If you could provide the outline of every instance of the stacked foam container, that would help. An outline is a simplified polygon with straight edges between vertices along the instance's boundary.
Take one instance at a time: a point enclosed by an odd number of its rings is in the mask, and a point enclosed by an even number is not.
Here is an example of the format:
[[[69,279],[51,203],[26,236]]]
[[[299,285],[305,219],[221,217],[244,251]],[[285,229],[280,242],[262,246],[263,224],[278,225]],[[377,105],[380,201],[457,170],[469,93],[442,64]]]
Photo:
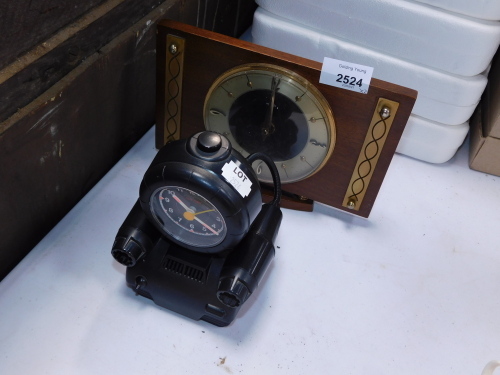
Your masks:
[[[418,97],[397,151],[403,154],[432,163],[441,163],[449,160],[464,141],[469,129],[468,121],[480,99],[487,82],[487,70],[500,42],[500,0],[495,0],[256,0],[259,6],[255,14],[252,29],[252,42],[321,62],[327,57],[374,67],[373,77],[415,89],[418,93]]]

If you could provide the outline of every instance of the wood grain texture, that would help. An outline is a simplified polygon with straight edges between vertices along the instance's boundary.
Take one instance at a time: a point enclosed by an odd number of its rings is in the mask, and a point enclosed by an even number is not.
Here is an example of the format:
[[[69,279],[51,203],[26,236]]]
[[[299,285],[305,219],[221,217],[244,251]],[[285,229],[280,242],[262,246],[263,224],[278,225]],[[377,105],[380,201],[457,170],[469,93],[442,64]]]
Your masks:
[[[108,12],[87,26],[78,31],[68,39],[46,54],[37,59],[12,77],[0,85],[0,121],[4,120],[26,105],[37,96],[41,94],[71,71],[89,56],[93,54],[118,35],[143,17],[162,2],[161,0],[144,0],[140,1],[130,0],[125,0]]]
[[[4,276],[93,186],[154,122],[154,55],[155,33],[154,27],[148,27],[144,21],[102,48],[102,52],[91,55],[77,68],[29,105],[7,121],[6,130],[0,134],[0,180],[2,184],[0,204],[0,238],[0,277]],[[136,37],[136,31],[146,31],[141,40]]]
[[[104,21],[99,21],[101,30],[109,28],[113,30],[109,37],[120,31],[107,45],[102,38],[97,45],[93,37],[99,30],[78,38],[87,55],[61,79],[0,124],[0,264],[0,280],[4,277],[99,180],[155,122],[155,61],[156,21],[166,17],[195,24],[201,20],[199,16],[199,0],[166,0],[134,25],[131,20],[138,16],[134,13],[138,8],[131,6]],[[47,77],[52,81],[59,65],[53,55],[43,64],[52,71],[47,73]],[[234,25],[242,20],[235,17],[230,33],[234,31]],[[120,22],[122,18],[129,21]],[[119,23],[122,29],[116,28]]]
[[[415,101],[417,93],[413,90],[379,80],[372,79],[368,95],[366,95],[318,83],[322,65],[317,62],[211,32],[173,21],[162,21],[159,26],[157,53],[158,60],[157,67],[157,124],[164,123],[165,83],[165,39],[168,32],[186,39],[182,103],[181,108],[182,114],[181,137],[187,137],[198,131],[204,130],[203,107],[206,95],[212,82],[223,73],[233,67],[247,63],[264,63],[278,65],[296,72],[318,87],[330,104],[335,119],[337,141],[333,152],[327,165],[314,175],[302,181],[284,185],[283,189],[290,193],[305,197],[364,217],[368,217]],[[399,103],[399,107],[388,137],[382,150],[362,205],[358,211],[350,211],[341,205],[379,98],[382,97]],[[163,137],[161,126],[158,126],[157,146],[161,145]]]
[[[104,2],[106,0],[89,0],[85,1],[77,0],[0,0],[0,13],[1,17],[0,28],[1,41],[0,46],[0,69],[6,66],[22,54],[49,37],[56,32],[62,27],[73,21],[97,5]]]
[[[62,3],[81,11],[74,13],[63,9],[60,5],[46,1],[30,2],[30,6],[48,10],[33,21],[33,28],[25,31],[22,26],[34,17],[31,12],[21,13],[15,2],[0,3],[4,10],[0,13],[11,27],[1,38],[0,51],[5,54],[0,56],[0,79],[0,122],[6,119],[46,90],[107,43],[160,4],[164,0],[116,0],[100,1],[94,0],[91,5],[101,4],[90,11],[90,6],[74,6],[70,0]],[[252,0],[192,0],[179,2],[179,15],[184,22],[199,25],[205,25],[210,28],[229,35],[239,35],[250,24],[255,4]],[[9,66],[4,66],[12,60],[13,46],[21,46],[29,41],[29,47],[35,47]],[[45,40],[40,38],[50,36],[57,28],[70,21],[85,10],[89,12],[63,30],[59,30],[57,35]],[[11,24],[10,15],[19,21],[16,25]],[[41,34],[32,38],[32,33],[37,31]],[[18,50],[25,53],[26,46]],[[6,28],[4,24],[0,22],[0,28]],[[42,30],[36,29],[37,24]],[[19,44],[14,42],[19,38]],[[43,41],[39,46],[33,46]]]

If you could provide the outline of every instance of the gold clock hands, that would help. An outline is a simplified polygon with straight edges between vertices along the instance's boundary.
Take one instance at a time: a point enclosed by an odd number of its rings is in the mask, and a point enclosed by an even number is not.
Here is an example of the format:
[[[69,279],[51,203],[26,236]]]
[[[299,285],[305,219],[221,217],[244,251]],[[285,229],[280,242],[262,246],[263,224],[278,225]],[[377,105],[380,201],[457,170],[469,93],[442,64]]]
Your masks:
[[[273,76],[271,83],[271,97],[270,104],[267,110],[263,129],[264,139],[275,131],[275,127],[272,121],[273,112],[276,93],[281,80],[277,76]]]
[[[211,210],[208,210],[197,212],[196,213],[191,211],[187,211],[183,214],[184,218],[190,221],[195,220],[196,216],[205,213],[215,211],[214,209],[209,209]]]
[[[208,210],[203,211],[199,212],[198,212],[194,214],[195,216],[200,214],[210,212],[215,211],[215,209],[210,209]]]

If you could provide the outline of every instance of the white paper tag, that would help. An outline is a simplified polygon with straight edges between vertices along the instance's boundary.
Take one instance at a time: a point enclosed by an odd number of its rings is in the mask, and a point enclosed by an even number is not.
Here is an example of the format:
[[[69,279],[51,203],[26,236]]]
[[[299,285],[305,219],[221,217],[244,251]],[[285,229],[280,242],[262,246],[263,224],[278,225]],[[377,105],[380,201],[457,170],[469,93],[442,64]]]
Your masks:
[[[370,67],[325,57],[323,63],[322,69],[319,82],[325,84],[362,93],[367,95],[373,72],[373,67]]]
[[[251,191],[252,182],[250,180],[242,170],[232,160],[223,166],[222,171],[222,175],[227,181],[230,184],[235,188],[242,197],[246,197]]]

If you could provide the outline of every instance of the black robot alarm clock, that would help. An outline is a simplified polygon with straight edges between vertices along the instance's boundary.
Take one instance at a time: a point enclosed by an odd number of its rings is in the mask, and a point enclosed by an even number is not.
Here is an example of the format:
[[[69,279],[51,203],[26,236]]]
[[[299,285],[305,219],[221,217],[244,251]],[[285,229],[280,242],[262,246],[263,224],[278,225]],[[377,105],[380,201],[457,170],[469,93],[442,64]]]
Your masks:
[[[253,154],[245,158],[233,148],[227,138],[215,132],[205,131],[196,134],[189,139],[171,142],[162,147],[146,172],[140,187],[139,198],[119,230],[112,248],[112,255],[119,262],[127,267],[126,282],[138,294],[153,300],[156,304],[196,320],[204,320],[218,326],[226,326],[233,321],[240,307],[257,287],[274,255],[274,241],[278,232],[282,216],[279,206],[281,195],[279,175],[274,163],[267,155],[259,153]],[[274,186],[274,199],[269,203],[263,205],[258,177],[251,165],[256,160],[261,160],[271,169]]]

